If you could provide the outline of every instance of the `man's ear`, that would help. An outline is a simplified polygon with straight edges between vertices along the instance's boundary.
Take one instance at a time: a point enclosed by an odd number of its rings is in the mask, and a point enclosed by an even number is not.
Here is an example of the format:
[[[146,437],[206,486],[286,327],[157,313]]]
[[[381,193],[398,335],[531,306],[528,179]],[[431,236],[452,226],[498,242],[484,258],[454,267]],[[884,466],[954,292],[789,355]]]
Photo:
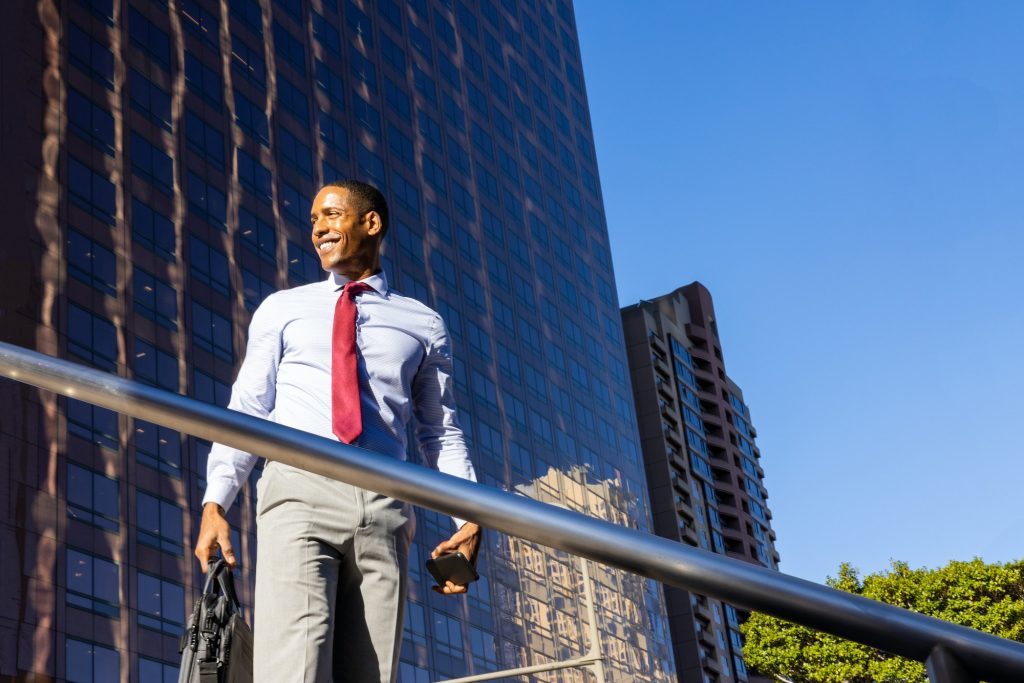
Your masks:
[[[383,224],[380,215],[375,211],[369,211],[366,215],[364,219],[367,223],[367,234],[373,236],[378,235],[382,232]]]

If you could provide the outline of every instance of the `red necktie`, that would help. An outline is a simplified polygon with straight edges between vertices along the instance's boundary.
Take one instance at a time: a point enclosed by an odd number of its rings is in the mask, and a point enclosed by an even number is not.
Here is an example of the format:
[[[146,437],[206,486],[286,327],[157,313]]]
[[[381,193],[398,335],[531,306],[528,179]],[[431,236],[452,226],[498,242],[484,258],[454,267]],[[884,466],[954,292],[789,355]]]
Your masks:
[[[362,424],[356,350],[356,316],[357,312],[354,297],[361,293],[374,290],[371,286],[359,281],[351,281],[346,283],[336,304],[333,326],[332,375],[332,431],[343,443],[351,443],[362,433]]]

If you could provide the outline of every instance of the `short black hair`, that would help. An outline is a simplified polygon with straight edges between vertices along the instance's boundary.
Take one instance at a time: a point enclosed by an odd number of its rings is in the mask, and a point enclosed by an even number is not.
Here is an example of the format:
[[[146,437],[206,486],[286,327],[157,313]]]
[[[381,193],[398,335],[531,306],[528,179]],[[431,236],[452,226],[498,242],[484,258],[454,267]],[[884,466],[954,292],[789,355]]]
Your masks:
[[[340,179],[326,183],[325,187],[335,187],[347,190],[350,196],[356,203],[357,209],[362,216],[373,210],[380,216],[382,229],[381,234],[382,239],[386,235],[389,225],[389,211],[386,199],[381,191],[371,184],[351,179]]]

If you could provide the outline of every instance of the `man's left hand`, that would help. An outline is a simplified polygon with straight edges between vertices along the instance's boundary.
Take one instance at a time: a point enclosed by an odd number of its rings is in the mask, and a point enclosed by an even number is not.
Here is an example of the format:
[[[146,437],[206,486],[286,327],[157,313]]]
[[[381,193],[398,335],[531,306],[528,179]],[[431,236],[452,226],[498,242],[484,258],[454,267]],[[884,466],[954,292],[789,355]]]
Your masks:
[[[435,559],[442,555],[456,552],[460,552],[475,566],[482,536],[482,530],[480,526],[471,522],[467,522],[448,540],[438,545],[431,553],[431,557]],[[442,594],[462,594],[468,592],[468,586],[447,581],[445,587],[433,586],[433,590]]]

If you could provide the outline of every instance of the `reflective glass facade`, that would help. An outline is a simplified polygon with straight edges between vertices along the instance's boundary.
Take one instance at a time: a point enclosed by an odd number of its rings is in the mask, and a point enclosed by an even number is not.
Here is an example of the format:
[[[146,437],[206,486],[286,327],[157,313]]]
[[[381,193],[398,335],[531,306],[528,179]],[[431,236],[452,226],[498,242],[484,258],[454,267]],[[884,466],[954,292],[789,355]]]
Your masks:
[[[563,0],[180,0],[172,6],[152,0],[40,0],[3,27],[5,204],[15,208],[4,226],[4,339],[224,406],[253,310],[270,292],[323,278],[308,239],[310,201],[320,183],[345,176],[368,180],[386,191],[393,215],[383,264],[395,288],[441,311],[454,338],[459,405],[481,481],[520,492],[645,529],[649,514],[572,6]],[[6,383],[0,389],[11,478],[2,491],[14,512],[2,520],[4,576],[16,577],[11,610],[0,613],[0,634],[17,652],[0,676],[30,672],[66,680],[151,680],[174,677],[178,622],[200,579],[192,554],[209,444],[161,427]],[[400,679],[414,683],[576,657],[588,647],[577,560],[528,543],[489,532],[481,560],[482,579],[464,600],[431,593],[421,559],[451,529],[448,517],[423,509],[419,515]],[[599,625],[609,681],[669,681],[675,677],[661,587],[619,572],[594,567]],[[229,515],[243,562],[239,577],[248,604],[254,572],[254,489],[250,482]],[[589,674],[573,670],[538,677],[549,681],[587,681]]]

